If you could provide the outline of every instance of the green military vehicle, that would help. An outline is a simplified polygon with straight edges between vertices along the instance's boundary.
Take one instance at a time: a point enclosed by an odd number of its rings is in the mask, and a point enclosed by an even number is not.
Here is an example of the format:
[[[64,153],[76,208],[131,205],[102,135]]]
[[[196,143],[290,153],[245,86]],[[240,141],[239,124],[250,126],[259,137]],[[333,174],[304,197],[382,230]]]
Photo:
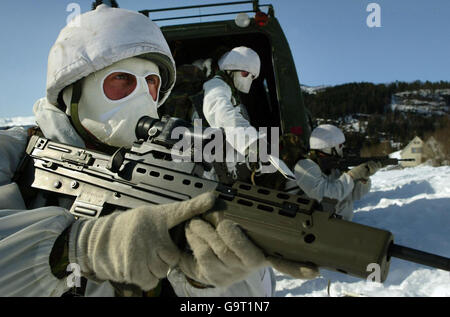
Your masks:
[[[238,46],[246,46],[251,48],[259,54],[261,61],[261,75],[254,81],[249,95],[242,95],[242,102],[246,105],[252,125],[256,127],[280,127],[280,134],[291,133],[301,136],[304,144],[308,144],[311,129],[309,117],[305,108],[299,81],[289,44],[275,15],[274,7],[270,4],[264,5],[259,4],[259,0],[253,0],[171,8],[139,11],[156,22],[199,18],[203,20],[213,17],[222,16],[233,16],[230,20],[189,23],[165,26],[161,27],[174,56],[177,66],[191,63],[198,59],[212,58],[217,60],[226,51]],[[218,13],[191,15],[184,16],[178,13],[173,17],[157,18],[162,13],[192,9],[200,10],[205,8],[218,9]],[[248,5],[250,10],[238,11],[229,11],[230,6],[245,6]]]

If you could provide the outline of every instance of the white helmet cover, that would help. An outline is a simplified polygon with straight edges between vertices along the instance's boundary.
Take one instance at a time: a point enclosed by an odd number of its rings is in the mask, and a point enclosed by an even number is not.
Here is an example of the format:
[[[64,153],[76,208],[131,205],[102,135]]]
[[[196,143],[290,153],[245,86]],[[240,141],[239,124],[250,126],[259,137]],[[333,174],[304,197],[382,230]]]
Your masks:
[[[128,10],[100,5],[94,10],[81,15],[79,21],[72,20],[60,33],[54,45],[51,49],[48,60],[47,85],[47,99],[52,104],[57,105],[58,96],[64,88],[89,75],[127,58],[139,56],[150,60],[158,65],[162,80],[159,105],[163,104],[175,84],[175,63],[167,43],[159,27],[147,17],[140,13]]]
[[[334,147],[339,145],[345,142],[345,137],[343,133],[340,129],[333,125],[328,124],[320,125],[313,130],[310,137],[310,149],[321,150]]]
[[[227,70],[234,71],[239,70],[246,71],[252,74],[255,80],[259,76],[261,63],[258,55],[255,51],[250,48],[246,47],[237,47],[224,54],[219,60],[218,65],[221,70]]]

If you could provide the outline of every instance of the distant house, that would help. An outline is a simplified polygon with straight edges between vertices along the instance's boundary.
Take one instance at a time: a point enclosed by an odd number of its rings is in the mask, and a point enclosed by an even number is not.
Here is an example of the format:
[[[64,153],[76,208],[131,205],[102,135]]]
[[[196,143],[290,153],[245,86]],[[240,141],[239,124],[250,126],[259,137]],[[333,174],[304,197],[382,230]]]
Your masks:
[[[442,147],[436,140],[432,135],[425,143],[417,135],[400,153],[401,159],[414,158],[416,161],[406,162],[401,162],[402,167],[409,167],[416,166],[428,160],[430,160],[431,165],[435,166],[439,166],[441,161],[445,159],[445,156],[443,152]]]
[[[413,158],[416,160],[414,161],[401,162],[402,167],[411,167],[416,166],[422,163],[424,158],[423,153],[424,147],[424,143],[417,135],[400,153],[401,158],[404,159],[408,159]]]

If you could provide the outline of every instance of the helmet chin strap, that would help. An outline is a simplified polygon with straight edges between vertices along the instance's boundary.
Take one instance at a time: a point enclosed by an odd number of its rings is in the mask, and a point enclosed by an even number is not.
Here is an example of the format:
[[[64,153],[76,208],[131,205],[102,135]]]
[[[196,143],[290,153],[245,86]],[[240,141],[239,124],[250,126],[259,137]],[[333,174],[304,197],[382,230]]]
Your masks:
[[[87,130],[83,126],[80,121],[78,112],[79,102],[81,98],[82,91],[81,84],[80,80],[73,84],[73,88],[72,93],[70,105],[70,113],[71,115],[69,119],[71,120],[72,124],[77,132],[82,138],[85,142],[87,147],[90,148],[101,151],[105,153],[111,154],[118,150],[116,147],[113,147],[101,142]]]

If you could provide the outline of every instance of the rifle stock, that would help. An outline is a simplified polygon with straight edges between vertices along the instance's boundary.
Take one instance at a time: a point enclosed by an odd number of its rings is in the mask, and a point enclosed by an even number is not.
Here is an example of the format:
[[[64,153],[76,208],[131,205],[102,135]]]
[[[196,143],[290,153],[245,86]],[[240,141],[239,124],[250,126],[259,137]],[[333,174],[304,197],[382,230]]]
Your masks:
[[[379,265],[381,282],[386,279],[389,270],[390,260],[393,241],[393,235],[388,231],[338,219],[332,212],[323,209],[318,202],[305,196],[290,194],[237,181],[231,186],[194,176],[195,164],[186,163],[180,164],[157,158],[152,154],[157,148],[147,142],[136,143],[129,152],[122,153],[120,158],[55,142],[33,135],[27,148],[27,154],[16,180],[25,194],[32,187],[58,197],[71,197],[73,202],[70,212],[77,217],[88,217],[95,218],[115,210],[125,210],[145,205],[162,204],[190,199],[206,191],[216,191],[218,196],[214,212],[210,212],[203,217],[214,224],[223,219],[229,219],[239,224],[253,242],[261,248],[266,254],[294,261],[314,264],[321,267],[364,278],[369,277],[368,265],[374,263]]]

